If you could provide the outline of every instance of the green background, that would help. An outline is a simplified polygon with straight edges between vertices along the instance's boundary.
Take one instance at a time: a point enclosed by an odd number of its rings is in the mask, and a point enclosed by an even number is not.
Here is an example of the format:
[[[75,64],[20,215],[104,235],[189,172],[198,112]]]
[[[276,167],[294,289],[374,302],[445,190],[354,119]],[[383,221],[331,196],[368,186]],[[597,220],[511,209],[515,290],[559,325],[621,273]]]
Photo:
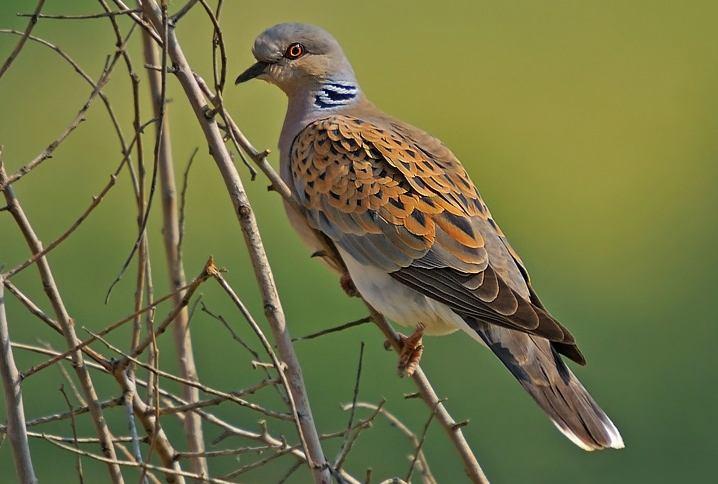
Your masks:
[[[477,183],[493,213],[528,266],[541,298],[574,333],[590,363],[576,372],[621,429],[627,449],[586,454],[561,436],[492,355],[463,334],[429,339],[422,364],[456,420],[471,419],[464,433],[493,482],[597,483],[602,482],[708,482],[715,476],[717,418],[715,297],[717,260],[718,46],[715,28],[716,2],[590,1],[442,2],[228,1],[223,16],[231,79],[252,62],[250,47],[254,37],[267,26],[286,20],[313,22],[333,32],[343,45],[368,96],[386,111],[432,132],[454,150]],[[126,172],[118,185],[85,225],[49,257],[61,290],[78,327],[97,329],[131,311],[134,264],[106,306],[103,296],[133,242],[137,230]],[[228,277],[266,328],[238,224],[203,137],[175,79],[168,80],[174,156],[179,172],[195,147],[201,147],[191,174],[187,208],[186,269],[191,278],[211,253],[229,270]],[[367,326],[297,345],[319,429],[324,432],[341,429],[347,418],[337,404],[351,400],[360,341],[367,343],[359,398],[375,402],[384,396],[389,408],[419,433],[429,413],[421,401],[402,399],[414,386],[396,376],[394,354],[385,352],[377,329]],[[65,128],[91,89],[47,48],[29,44],[0,84],[0,139],[10,171],[29,161]],[[88,119],[49,161],[15,187],[42,240],[51,241],[79,215],[120,160],[119,147],[99,101],[89,110]],[[365,315],[361,303],[344,297],[333,274],[312,259],[288,226],[278,197],[240,166],[255,208],[293,335],[301,335]],[[198,311],[192,323],[198,370],[205,383],[224,389],[240,388],[260,379],[245,353],[216,322]],[[275,148],[285,109],[283,93],[259,81],[225,91],[225,103],[258,148]],[[41,20],[34,33],[59,44],[96,78],[114,43],[107,19],[84,21]],[[411,445],[381,420],[357,444],[347,468],[359,477],[371,466],[376,477],[406,474]],[[211,27],[198,8],[183,21],[177,31],[192,66],[210,78]],[[63,410],[58,370],[49,368],[23,384],[28,418]],[[435,421],[424,448],[439,482],[464,482],[460,462]],[[43,482],[76,482],[71,455],[35,439],[30,443],[39,476]],[[8,296],[10,330],[14,341],[63,343]],[[27,257],[27,250],[7,213],[0,213],[0,262],[10,267]],[[123,65],[118,66],[106,91],[128,134],[131,130],[131,91]],[[167,292],[158,210],[154,210],[150,230],[156,294]],[[201,289],[208,307],[226,316],[251,340],[243,322],[212,283]],[[24,28],[26,22],[14,13],[32,11],[35,2],[5,1],[0,4],[0,27]],[[93,1],[62,2],[49,0],[46,13],[88,13],[100,11]],[[271,466],[245,476],[245,482],[276,482],[292,462],[280,459]],[[217,412],[236,424],[257,430],[257,416],[225,403]],[[35,270],[27,270],[14,281],[48,310]],[[9,444],[0,447],[0,481],[14,480]],[[104,482],[104,466],[85,460],[87,482]],[[106,412],[117,435],[127,433],[122,409]],[[220,475],[247,461],[212,460],[211,471]],[[0,33],[0,59],[4,59],[18,39]],[[97,385],[104,398],[117,394],[114,383],[100,376]],[[174,369],[172,345],[163,345],[162,368]],[[40,360],[36,355],[17,354],[21,370]],[[142,68],[138,37],[132,42],[136,70]],[[68,421],[44,429],[69,436]],[[256,400],[280,409],[267,389]],[[293,428],[272,424],[273,429],[295,441]],[[302,468],[292,482],[308,482],[309,474]],[[127,348],[127,332],[117,334],[113,340]],[[177,436],[176,423],[166,418],[171,435]],[[334,440],[325,449],[331,457],[338,449]],[[206,426],[208,442],[220,431]],[[93,435],[90,426],[81,424],[81,435]],[[223,445],[246,445],[238,439]]]

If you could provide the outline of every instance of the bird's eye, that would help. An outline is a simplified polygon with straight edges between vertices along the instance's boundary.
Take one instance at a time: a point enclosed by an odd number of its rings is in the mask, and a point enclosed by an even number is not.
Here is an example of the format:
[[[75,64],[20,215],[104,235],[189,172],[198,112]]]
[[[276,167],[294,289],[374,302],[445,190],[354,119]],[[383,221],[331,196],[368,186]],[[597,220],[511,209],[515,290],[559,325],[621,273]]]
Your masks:
[[[287,49],[284,54],[284,57],[291,60],[297,59],[305,54],[305,47],[300,43],[291,43]]]

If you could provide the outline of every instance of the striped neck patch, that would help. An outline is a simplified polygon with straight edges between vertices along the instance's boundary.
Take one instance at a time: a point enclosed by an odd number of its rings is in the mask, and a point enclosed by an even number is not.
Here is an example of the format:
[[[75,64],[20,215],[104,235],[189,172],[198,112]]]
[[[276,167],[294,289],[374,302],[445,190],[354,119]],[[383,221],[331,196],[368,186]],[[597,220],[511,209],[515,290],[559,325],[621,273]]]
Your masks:
[[[348,81],[330,81],[321,85],[319,90],[315,94],[314,104],[321,109],[328,109],[343,106],[352,103],[357,97],[359,92],[358,87],[355,83]]]

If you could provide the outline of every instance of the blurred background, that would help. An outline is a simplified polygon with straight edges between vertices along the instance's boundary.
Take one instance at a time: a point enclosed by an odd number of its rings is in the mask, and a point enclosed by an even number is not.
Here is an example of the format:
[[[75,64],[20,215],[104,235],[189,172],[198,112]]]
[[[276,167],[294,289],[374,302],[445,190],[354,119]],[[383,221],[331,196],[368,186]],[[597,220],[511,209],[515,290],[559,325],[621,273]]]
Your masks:
[[[708,482],[715,473],[718,394],[716,387],[716,303],[718,176],[718,45],[715,38],[716,2],[595,1],[571,2],[408,1],[404,2],[227,1],[222,17],[232,79],[253,61],[249,50],[255,36],[268,26],[288,20],[315,23],[334,33],[343,45],[368,96],[386,111],[429,131],[449,145],[466,166],[503,229],[528,266],[538,292],[553,313],[573,331],[590,364],[575,371],[620,428],[627,445],[626,450],[587,454],[562,437],[490,353],[463,334],[427,340],[422,365],[455,418],[472,422],[463,430],[489,477],[496,483]],[[136,237],[136,214],[125,172],[117,188],[72,238],[49,256],[60,287],[79,328],[97,329],[132,311],[134,264],[105,306],[104,296]],[[265,327],[260,300],[235,216],[200,130],[175,79],[169,77],[170,120],[177,173],[181,173],[194,147],[200,147],[189,181],[184,261],[189,278],[197,274],[210,254],[230,270],[227,277]],[[361,340],[367,344],[359,398],[373,402],[386,398],[388,408],[419,433],[429,414],[423,402],[402,398],[414,385],[396,376],[396,355],[383,351],[381,333],[369,325],[297,344],[315,417],[322,433],[342,429],[348,419],[338,403],[350,401]],[[51,50],[30,42],[0,84],[0,138],[9,172],[29,161],[64,129],[91,91]],[[87,119],[44,165],[14,186],[43,242],[52,241],[80,214],[120,160],[120,150],[100,102],[94,102]],[[278,195],[267,192],[264,178],[250,183],[246,168],[240,166],[259,221],[292,333],[295,337],[366,315],[362,304],[343,295],[336,276],[312,259],[287,224]],[[216,321],[198,311],[191,321],[198,369],[204,383],[226,389],[239,388],[259,380],[247,356]],[[225,104],[257,147],[275,149],[286,102],[281,91],[257,81],[225,91]],[[80,21],[41,20],[33,33],[60,46],[95,78],[115,45],[107,19]],[[358,440],[347,469],[359,477],[371,466],[375,476],[405,475],[412,446],[381,419]],[[198,7],[180,23],[177,33],[192,66],[211,78],[211,26]],[[29,378],[23,385],[28,418],[64,410],[56,368]],[[424,448],[439,482],[465,482],[461,464],[437,422],[433,423]],[[30,443],[41,481],[76,482],[73,456],[35,439]],[[21,342],[47,341],[62,349],[64,343],[8,297],[11,336]],[[8,214],[0,212],[0,263],[11,267],[28,256],[27,249]],[[127,132],[131,133],[131,89],[121,64],[105,89]],[[158,199],[149,228],[156,295],[167,293]],[[203,300],[251,340],[243,321],[213,284],[202,287]],[[15,14],[34,10],[35,1],[4,0],[0,5],[0,28],[24,29],[27,21]],[[84,14],[101,11],[94,1],[47,1],[44,13]],[[244,477],[243,482],[276,482],[292,462],[282,460]],[[258,428],[257,416],[225,403],[217,413],[248,428]],[[26,270],[15,283],[47,308],[35,270]],[[0,481],[14,480],[9,444],[0,447]],[[85,460],[87,482],[104,482],[105,467]],[[0,59],[6,58],[18,38],[0,33]],[[210,462],[217,475],[244,463],[227,459]],[[165,338],[162,368],[173,369],[171,338]],[[123,410],[107,412],[113,427],[124,433]],[[138,35],[131,46],[137,71],[143,70]],[[97,379],[104,398],[116,395],[112,381]],[[21,370],[38,361],[38,356],[17,353]],[[309,474],[302,468],[290,482],[308,482]],[[46,429],[68,435],[68,421]],[[336,454],[337,442],[325,446],[330,457]],[[113,338],[127,347],[126,333]],[[219,431],[206,427],[209,442]],[[149,103],[144,104],[144,119],[151,117]],[[152,135],[145,141],[151,160]],[[83,424],[80,434],[91,435],[91,428]],[[294,441],[292,427],[282,430]],[[172,1],[171,12],[185,2]]]

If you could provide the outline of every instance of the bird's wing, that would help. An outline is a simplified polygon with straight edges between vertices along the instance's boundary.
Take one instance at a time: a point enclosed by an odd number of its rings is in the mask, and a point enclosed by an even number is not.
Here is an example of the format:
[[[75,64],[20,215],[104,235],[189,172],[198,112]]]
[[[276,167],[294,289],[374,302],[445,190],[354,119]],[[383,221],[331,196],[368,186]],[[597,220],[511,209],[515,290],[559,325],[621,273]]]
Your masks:
[[[290,156],[293,191],[304,209],[308,222],[362,264],[380,268],[397,280],[423,294],[447,305],[463,317],[472,318],[537,335],[558,343],[574,345],[573,337],[532,296],[521,262],[495,223],[469,176],[454,155],[436,139],[417,129],[388,119],[334,115],[311,123],[298,134],[292,145]]]

